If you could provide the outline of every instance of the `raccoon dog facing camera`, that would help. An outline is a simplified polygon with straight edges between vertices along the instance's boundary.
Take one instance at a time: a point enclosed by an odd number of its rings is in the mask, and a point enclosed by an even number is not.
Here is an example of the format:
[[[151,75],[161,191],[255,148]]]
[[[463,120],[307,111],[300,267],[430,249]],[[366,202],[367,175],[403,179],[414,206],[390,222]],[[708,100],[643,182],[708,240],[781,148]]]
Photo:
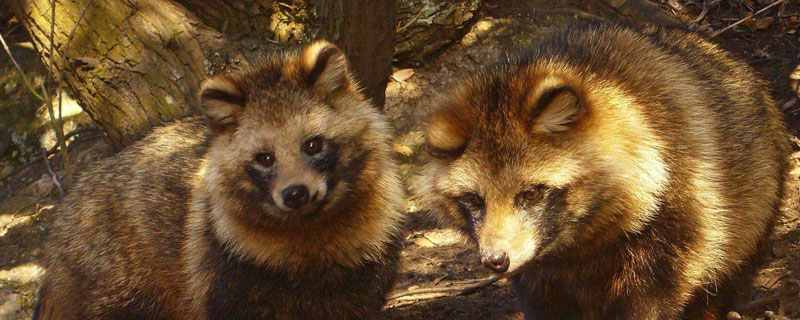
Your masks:
[[[62,205],[54,223],[46,257],[47,274],[42,285],[34,319],[361,319],[379,312],[396,275],[401,235],[403,190],[390,151],[391,135],[388,120],[364,99],[348,73],[344,54],[331,43],[317,42],[302,49],[271,57],[244,73],[215,76],[202,83],[200,94],[204,116],[185,119],[155,130],[152,134],[84,173]]]
[[[422,208],[431,208],[442,221],[460,229],[480,250],[482,265],[513,280],[529,319],[675,319],[720,318],[729,310],[732,294],[767,235],[780,208],[789,152],[788,134],[766,86],[748,66],[705,39],[682,31],[650,27],[635,28],[601,24],[569,26],[527,53],[462,80],[444,96],[425,124],[426,142],[433,159],[427,164],[417,189]]]

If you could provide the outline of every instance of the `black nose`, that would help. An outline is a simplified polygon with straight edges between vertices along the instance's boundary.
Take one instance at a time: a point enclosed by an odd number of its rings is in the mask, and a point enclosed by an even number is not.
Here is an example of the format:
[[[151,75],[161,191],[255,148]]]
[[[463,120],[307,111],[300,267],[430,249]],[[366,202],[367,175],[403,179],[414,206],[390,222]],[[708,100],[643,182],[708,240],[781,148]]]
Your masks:
[[[481,261],[484,266],[491,270],[495,272],[500,273],[504,272],[508,270],[510,264],[510,260],[506,252],[495,252],[489,255],[481,256]]]
[[[286,206],[290,208],[295,209],[299,208],[308,203],[309,197],[309,193],[307,187],[303,185],[293,185],[284,189],[282,192],[283,201]]]

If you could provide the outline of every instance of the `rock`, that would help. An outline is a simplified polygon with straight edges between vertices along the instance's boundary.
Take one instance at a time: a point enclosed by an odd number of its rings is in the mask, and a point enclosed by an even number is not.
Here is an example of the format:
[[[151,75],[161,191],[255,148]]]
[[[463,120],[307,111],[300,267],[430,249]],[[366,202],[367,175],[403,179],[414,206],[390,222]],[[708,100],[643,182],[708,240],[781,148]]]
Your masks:
[[[788,318],[780,315],[778,315],[772,311],[765,311],[764,316],[765,314],[766,319],[773,320],[792,320]]]
[[[405,69],[401,69],[394,71],[392,75],[391,74],[391,79],[400,82],[404,82],[414,75],[415,71],[411,68],[407,68]]]
[[[7,294],[0,294],[0,320],[7,320],[14,319],[15,315],[20,311],[21,307],[20,300],[21,296],[19,294],[9,293]]]
[[[43,174],[39,179],[32,183],[25,189],[25,193],[33,197],[41,198],[50,194],[55,186],[51,176],[48,174]]]
[[[742,318],[742,316],[738,313],[734,311],[730,311],[726,316],[726,319],[729,320],[741,320]]]
[[[0,280],[5,281],[14,282],[20,284],[27,284],[33,281],[37,281],[44,275],[45,271],[42,267],[34,264],[25,264],[20,266],[15,267],[9,270],[0,270]]]

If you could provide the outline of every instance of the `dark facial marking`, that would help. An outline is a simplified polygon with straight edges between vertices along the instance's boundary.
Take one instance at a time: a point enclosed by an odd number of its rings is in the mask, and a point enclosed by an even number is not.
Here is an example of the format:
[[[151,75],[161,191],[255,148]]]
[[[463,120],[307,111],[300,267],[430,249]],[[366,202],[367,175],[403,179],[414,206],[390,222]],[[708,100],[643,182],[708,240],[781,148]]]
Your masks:
[[[319,172],[324,173],[331,173],[337,168],[339,160],[339,144],[331,141],[325,144],[322,149],[315,154],[308,156],[312,157],[311,163],[311,167]]]
[[[245,166],[245,169],[248,175],[256,186],[260,190],[267,195],[271,195],[272,183],[275,176],[275,168],[269,168],[265,171],[262,167],[260,169],[258,164],[252,162]],[[265,197],[268,201],[272,201],[272,197],[270,196],[269,197]]]
[[[468,230],[476,235],[477,229],[482,223],[486,213],[485,203],[482,197],[475,193],[468,193],[455,199],[467,223]]]
[[[544,196],[545,205],[539,217],[542,224],[541,228],[544,232],[544,236],[542,240],[542,246],[546,245],[556,237],[560,231],[560,223],[564,220],[564,216],[568,214],[566,211],[567,207],[566,198],[567,192],[567,188],[562,188],[558,189],[551,189],[546,192]]]
[[[432,157],[445,160],[458,158],[464,151],[467,147],[467,143],[465,143],[461,146],[457,148],[453,149],[444,149],[436,148],[426,143],[425,145],[427,151]]]
[[[228,103],[239,105],[245,105],[245,98],[242,96],[235,95],[223,90],[209,89],[211,90],[205,90],[201,95],[201,100],[217,100],[224,101]]]

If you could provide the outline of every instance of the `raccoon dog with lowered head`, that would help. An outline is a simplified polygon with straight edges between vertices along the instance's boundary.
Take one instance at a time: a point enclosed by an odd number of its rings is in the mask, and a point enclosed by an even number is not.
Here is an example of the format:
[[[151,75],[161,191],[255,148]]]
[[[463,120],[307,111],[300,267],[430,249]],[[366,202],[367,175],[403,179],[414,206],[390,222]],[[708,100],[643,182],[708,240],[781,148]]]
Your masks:
[[[456,226],[478,245],[484,266],[511,279],[523,301],[528,319],[661,319],[721,317],[728,306],[733,285],[769,231],[781,205],[789,149],[788,134],[765,84],[743,63],[701,37],[676,30],[649,27],[637,29],[603,24],[584,24],[567,28],[524,55],[464,79],[447,93],[425,124],[426,143],[433,157],[422,175],[419,196],[423,207],[433,208],[444,221]]]
[[[102,161],[83,175],[63,204],[52,231],[46,263],[47,270],[34,319],[360,319],[378,312],[395,277],[399,255],[403,192],[390,151],[391,134],[387,119],[362,97],[348,73],[343,52],[328,42],[317,42],[298,51],[271,58],[241,74],[215,76],[202,83],[200,97],[205,117],[189,118],[158,129],[112,158]]]

